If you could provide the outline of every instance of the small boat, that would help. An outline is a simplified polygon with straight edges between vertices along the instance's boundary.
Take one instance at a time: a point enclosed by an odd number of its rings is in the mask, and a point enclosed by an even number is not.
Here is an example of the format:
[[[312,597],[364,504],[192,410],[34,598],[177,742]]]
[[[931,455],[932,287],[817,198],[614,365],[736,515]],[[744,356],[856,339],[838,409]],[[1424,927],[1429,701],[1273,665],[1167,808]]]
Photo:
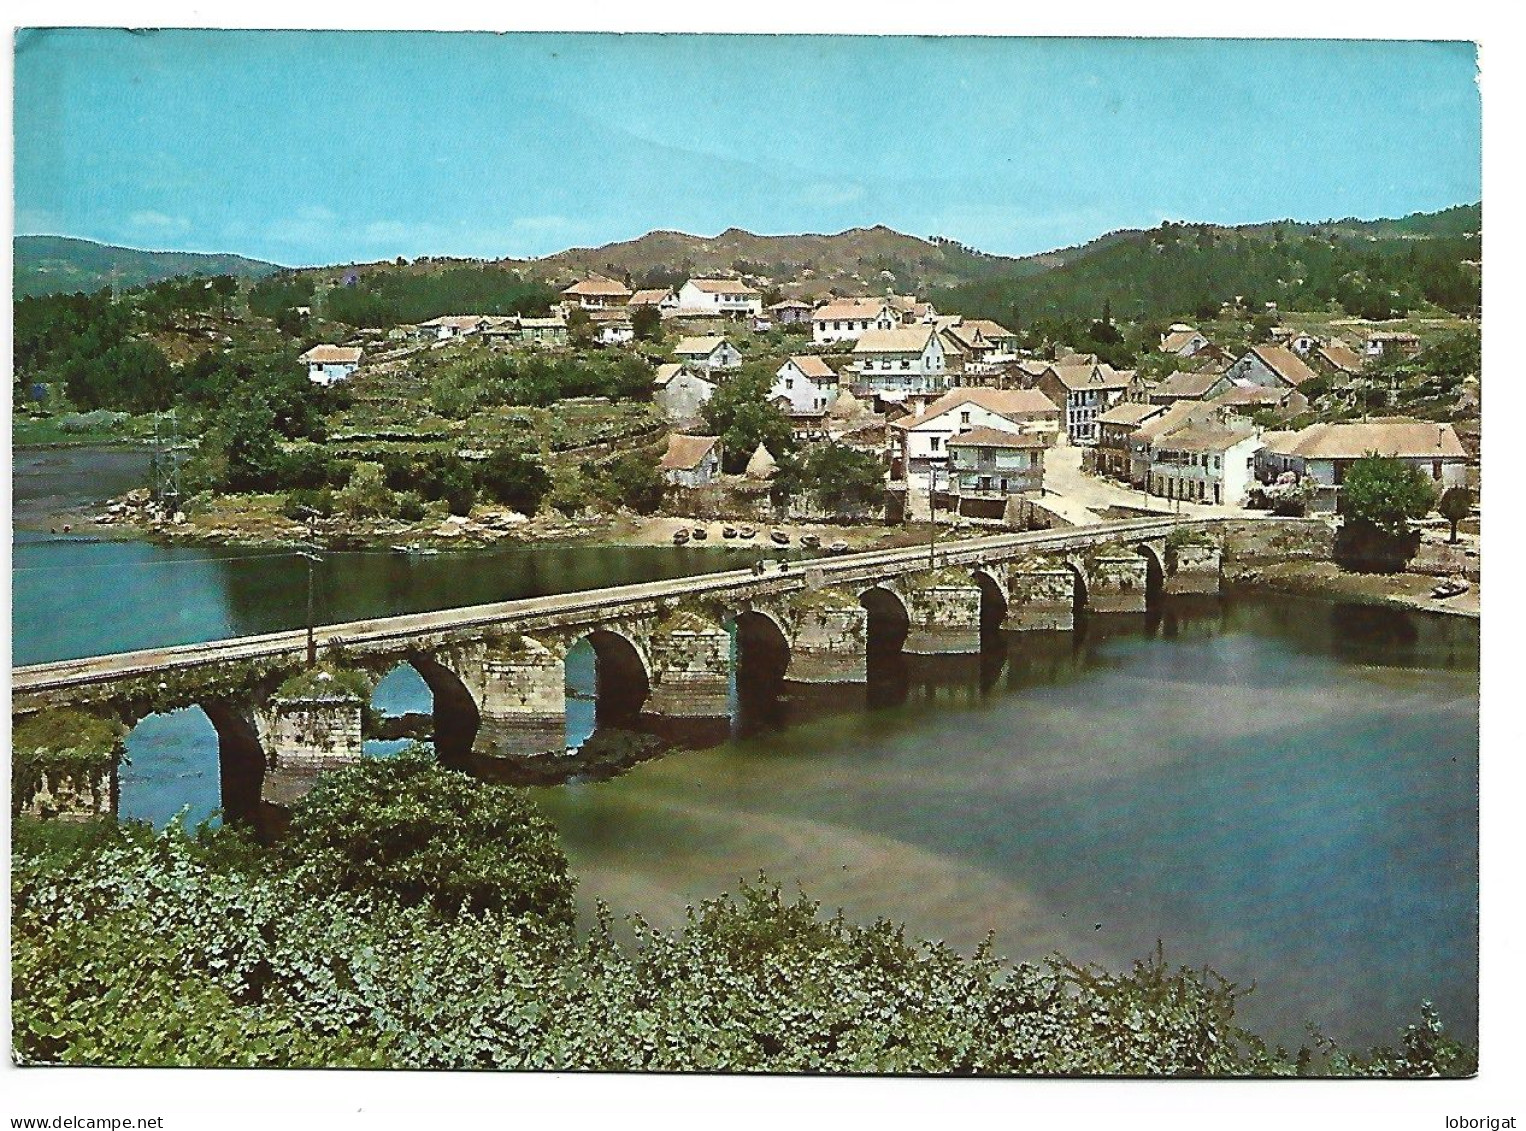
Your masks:
[[[790,541],[790,537],[787,533],[777,530],[773,530],[769,536],[771,541],[775,544],[781,546],[787,546]]]
[[[800,539],[801,546],[808,549],[816,549],[820,547],[820,537],[814,534],[804,534]]]
[[[755,538],[757,532],[752,526],[744,526],[739,529],[739,535],[742,540],[749,540]]]
[[[1433,588],[1430,595],[1434,599],[1445,599],[1460,595],[1470,590],[1470,585],[1464,580],[1453,578],[1440,583]]]
[[[737,530],[733,526],[725,525],[722,529],[722,536],[726,539],[734,539],[737,535]]]
[[[831,543],[827,548],[827,552],[835,555],[847,553],[849,549],[848,543],[839,540]]]
[[[702,527],[695,527],[692,531],[692,536],[695,541],[703,541],[707,539],[708,535],[706,528]]]
[[[673,543],[680,546],[688,543],[690,539],[690,532],[686,529],[679,529],[674,532],[672,536]]]
[[[433,556],[442,552],[437,548],[418,545],[395,544],[390,547],[393,552],[411,556]]]

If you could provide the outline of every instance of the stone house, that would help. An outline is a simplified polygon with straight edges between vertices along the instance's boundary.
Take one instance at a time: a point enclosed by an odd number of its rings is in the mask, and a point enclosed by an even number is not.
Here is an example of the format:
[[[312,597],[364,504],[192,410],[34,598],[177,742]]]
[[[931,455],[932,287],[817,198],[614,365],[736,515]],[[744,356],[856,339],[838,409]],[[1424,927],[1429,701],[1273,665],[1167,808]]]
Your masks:
[[[1094,360],[1077,364],[1068,358],[1050,363],[1034,386],[1061,408],[1065,434],[1070,443],[1089,446],[1096,443],[1099,431],[1096,419],[1100,414],[1126,398],[1134,382],[1134,371],[1118,371],[1109,365]]]
[[[720,437],[677,434],[670,436],[668,448],[659,465],[664,480],[672,485],[688,489],[708,486],[719,477],[722,448]]]
[[[1318,376],[1303,358],[1286,346],[1262,344],[1252,347],[1249,352],[1230,365],[1224,374],[1232,384],[1254,384],[1270,388],[1283,387],[1296,388],[1304,382]]]
[[[1367,357],[1372,358],[1391,356],[1395,351],[1407,357],[1412,357],[1420,353],[1421,343],[1419,336],[1409,332],[1392,332],[1378,331],[1367,334],[1364,343],[1364,352]]]
[[[460,315],[458,316],[441,316],[418,324],[417,329],[423,337],[433,337],[439,341],[461,338],[481,332],[490,325],[490,320],[484,315]]]
[[[681,361],[708,373],[736,369],[742,364],[741,352],[725,338],[717,336],[684,337],[674,348],[674,356]]]
[[[1159,414],[1148,417],[1127,438],[1128,467],[1127,478],[1132,485],[1144,489],[1149,479],[1152,449],[1155,444],[1176,431],[1192,425],[1212,426],[1221,422],[1218,410],[1199,401],[1178,401]]]
[[[1230,387],[1230,382],[1223,372],[1210,369],[1191,371],[1181,371],[1171,374],[1149,391],[1147,399],[1153,404],[1167,406],[1184,400],[1202,401]]]
[[[1210,344],[1210,340],[1200,331],[1192,326],[1178,323],[1173,325],[1161,336],[1160,351],[1185,358],[1194,356]]]
[[[652,307],[657,309],[662,318],[672,317],[679,308],[678,296],[672,288],[647,288],[634,291],[627,303],[627,312],[634,313],[637,309]]]
[[[680,422],[697,418],[702,407],[714,394],[717,386],[682,363],[671,363],[658,366],[654,378],[653,401],[668,420]]]
[[[325,387],[347,380],[361,364],[364,351],[359,347],[346,347],[328,344],[320,344],[313,347],[301,355],[299,361],[307,365],[309,381]]]
[[[1275,413],[1280,420],[1289,420],[1310,410],[1309,398],[1295,388],[1269,388],[1257,385],[1240,386],[1236,384],[1211,398],[1208,403],[1230,415],[1247,420],[1262,412]]]
[[[809,324],[811,320],[813,309],[809,303],[796,299],[785,299],[768,307],[767,312],[777,325]]]
[[[1317,371],[1332,378],[1338,383],[1359,375],[1364,367],[1366,358],[1344,342],[1334,341],[1317,346],[1309,355],[1309,360]]]

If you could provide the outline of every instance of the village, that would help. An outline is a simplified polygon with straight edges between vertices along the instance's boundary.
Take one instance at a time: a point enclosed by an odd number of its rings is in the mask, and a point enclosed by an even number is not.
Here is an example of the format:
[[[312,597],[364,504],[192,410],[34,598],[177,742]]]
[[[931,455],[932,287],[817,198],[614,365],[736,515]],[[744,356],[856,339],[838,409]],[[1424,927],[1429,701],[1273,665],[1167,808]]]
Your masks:
[[[594,349],[636,351],[653,363],[651,401],[667,429],[657,466],[666,488],[654,529],[678,542],[739,534],[734,524],[845,523],[939,523],[965,529],[1058,527],[1148,513],[1337,514],[1346,472],[1364,455],[1390,456],[1424,473],[1438,500],[1453,487],[1478,495],[1476,433],[1470,447],[1450,421],[1405,416],[1394,409],[1395,389],[1363,376],[1386,359],[1412,359],[1423,350],[1422,336],[1350,320],[1313,329],[1278,319],[1274,306],[1247,312],[1226,301],[1219,324],[1259,326],[1259,341],[1230,349],[1190,322],[1174,322],[1159,335],[1158,355],[1131,371],[1055,342],[1045,356],[1020,348],[1020,335],[991,320],[961,317],[911,295],[782,297],[766,305],[764,289],[737,277],[691,278],[678,288],[637,288],[593,273],[562,287],[560,301],[546,317],[444,314],[376,340],[317,345],[302,355],[312,383],[324,385],[363,379],[370,368],[395,368],[420,354],[444,350],[569,351],[580,338]],[[761,399],[786,420],[795,458],[826,449],[850,452],[878,468],[884,489],[830,502],[796,491],[783,506],[771,484],[784,454],[761,442],[746,452],[727,451],[725,436],[706,429],[706,408],[746,367],[769,375]],[[1477,576],[1475,546],[1446,558],[1442,572]],[[1477,379],[1463,381],[1458,402],[1478,402]]]

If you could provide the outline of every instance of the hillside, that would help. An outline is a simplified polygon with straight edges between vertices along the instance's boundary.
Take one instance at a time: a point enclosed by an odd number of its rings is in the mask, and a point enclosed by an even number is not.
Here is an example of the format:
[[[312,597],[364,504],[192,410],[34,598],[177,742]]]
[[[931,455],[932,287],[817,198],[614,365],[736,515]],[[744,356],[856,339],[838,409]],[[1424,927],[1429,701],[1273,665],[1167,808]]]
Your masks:
[[[794,293],[816,294],[835,289],[844,293],[882,292],[888,287],[904,292],[956,285],[1022,267],[1022,260],[982,253],[949,240],[924,240],[879,225],[831,234],[759,235],[732,227],[711,238],[673,231],[653,231],[641,237],[596,248],[573,248],[520,266],[548,282],[566,282],[592,271],[618,278],[629,275],[635,285],[674,285],[693,275],[743,274],[765,285],[798,284],[786,289]]]
[[[1253,306],[1272,300],[1285,309],[1319,310],[1337,303],[1348,312],[1377,320],[1429,304],[1458,314],[1476,311],[1480,303],[1481,207],[1472,205],[1436,213],[1370,221],[1278,222],[1232,227],[1168,222],[1147,231],[1115,232],[1083,246],[1036,257],[1046,268],[1035,273],[1027,262],[1019,269],[933,292],[937,305],[971,315],[1029,323],[1036,319],[1088,319],[1098,317],[1107,303],[1116,317],[1141,321],[1193,313],[1204,318],[1237,295]]]
[[[154,283],[177,276],[195,275],[204,276],[227,275],[252,278],[264,277],[280,269],[277,265],[232,254],[151,251],[108,245],[72,237],[22,235],[14,237],[13,285],[15,298],[75,292],[92,293],[113,285],[124,288]]]

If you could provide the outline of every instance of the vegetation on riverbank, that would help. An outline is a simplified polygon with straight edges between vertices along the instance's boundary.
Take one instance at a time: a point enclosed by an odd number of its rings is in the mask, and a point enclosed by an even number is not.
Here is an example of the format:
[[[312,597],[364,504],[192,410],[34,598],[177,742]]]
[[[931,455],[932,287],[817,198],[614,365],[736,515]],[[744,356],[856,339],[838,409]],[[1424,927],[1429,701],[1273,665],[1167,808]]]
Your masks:
[[[1012,964],[983,947],[971,955],[910,938],[894,923],[854,924],[763,879],[693,908],[681,929],[662,932],[636,918],[630,943],[617,942],[607,911],[585,935],[571,921],[572,880],[551,827],[520,790],[472,781],[417,751],[333,772],[298,807],[286,840],[261,848],[240,831],[18,822],[12,851],[14,1054],[24,1063],[1075,1075],[1279,1075],[1464,1076],[1476,1071],[1476,1050],[1448,1036],[1428,1006],[1393,1048],[1352,1054],[1323,1039],[1296,1051],[1271,1047],[1235,1024],[1235,1002],[1246,992],[1209,971],[1172,967],[1158,951],[1118,974],[1064,960]]]

